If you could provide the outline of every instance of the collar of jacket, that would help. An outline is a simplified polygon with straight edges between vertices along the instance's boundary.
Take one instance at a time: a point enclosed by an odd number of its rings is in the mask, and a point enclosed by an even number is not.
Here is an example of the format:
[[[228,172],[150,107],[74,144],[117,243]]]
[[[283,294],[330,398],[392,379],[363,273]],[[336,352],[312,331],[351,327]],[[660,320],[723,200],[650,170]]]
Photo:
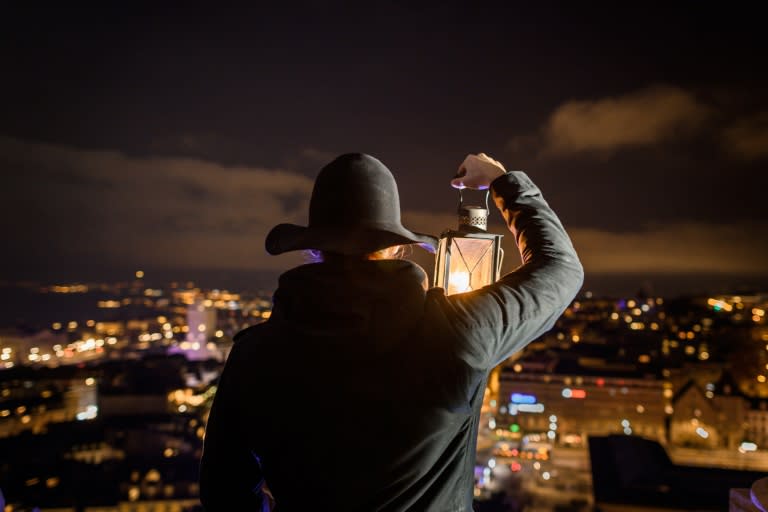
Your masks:
[[[427,276],[422,268],[408,260],[361,260],[308,264],[289,270],[280,277],[279,286],[274,296],[274,305],[270,323],[285,325],[304,334],[329,338],[351,335],[379,338],[384,336],[397,338],[411,327],[423,314]]]

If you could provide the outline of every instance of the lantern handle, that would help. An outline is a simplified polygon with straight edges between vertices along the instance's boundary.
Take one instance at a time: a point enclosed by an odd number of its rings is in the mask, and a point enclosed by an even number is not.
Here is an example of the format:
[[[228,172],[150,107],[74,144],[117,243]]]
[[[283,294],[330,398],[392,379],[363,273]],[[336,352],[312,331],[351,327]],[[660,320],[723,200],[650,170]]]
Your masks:
[[[457,209],[457,210],[461,210],[463,206],[463,190],[464,189],[460,188],[458,189],[459,195],[459,203]],[[486,192],[485,197],[485,207],[486,211],[489,211],[488,202],[489,197],[490,193],[490,189],[489,188]]]

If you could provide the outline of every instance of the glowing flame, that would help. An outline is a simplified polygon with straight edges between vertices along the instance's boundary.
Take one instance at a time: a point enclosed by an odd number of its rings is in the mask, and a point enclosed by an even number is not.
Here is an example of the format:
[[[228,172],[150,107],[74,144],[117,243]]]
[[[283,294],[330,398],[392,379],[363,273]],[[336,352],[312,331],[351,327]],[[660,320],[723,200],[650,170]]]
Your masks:
[[[471,290],[470,281],[470,277],[468,272],[451,272],[449,277],[448,288],[448,294],[459,293],[466,292]]]

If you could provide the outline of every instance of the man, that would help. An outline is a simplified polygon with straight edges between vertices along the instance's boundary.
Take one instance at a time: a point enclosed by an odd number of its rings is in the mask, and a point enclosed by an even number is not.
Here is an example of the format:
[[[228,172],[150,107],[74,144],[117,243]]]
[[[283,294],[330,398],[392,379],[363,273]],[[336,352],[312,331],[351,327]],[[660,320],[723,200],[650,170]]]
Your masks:
[[[319,251],[323,261],[293,269],[281,275],[270,320],[239,333],[223,372],[209,418],[201,467],[201,498],[206,510],[269,510],[265,481],[280,512],[337,511],[400,511],[471,512],[478,418],[489,371],[552,326],[582,285],[583,271],[566,231],[537,188],[523,172],[506,172],[500,163],[481,153],[465,158],[452,185],[490,190],[521,251],[523,265],[497,282],[475,292],[446,296],[440,287],[424,291],[425,271],[407,260],[375,259],[381,249],[414,242],[434,251],[435,238],[406,230],[400,222],[399,197],[393,176],[379,160],[365,154],[344,154],[323,168],[317,178],[310,203],[308,228],[283,223],[270,231],[265,244],[270,254],[309,249]]]

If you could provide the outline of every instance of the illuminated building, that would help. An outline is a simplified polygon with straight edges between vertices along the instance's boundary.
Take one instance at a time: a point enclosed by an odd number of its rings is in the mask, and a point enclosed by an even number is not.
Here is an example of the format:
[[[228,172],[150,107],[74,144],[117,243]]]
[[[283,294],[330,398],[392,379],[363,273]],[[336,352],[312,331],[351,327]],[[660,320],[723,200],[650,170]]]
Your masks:
[[[8,328],[0,330],[0,369],[11,368],[16,365],[34,364],[38,365],[55,366],[59,364],[54,347],[66,344],[66,335],[45,329],[32,332],[27,332],[23,330],[14,328]]]
[[[171,353],[182,352],[189,360],[197,360],[206,359],[214,357],[219,358],[221,357],[216,347],[210,347],[209,343],[216,333],[217,310],[207,301],[199,298],[187,306],[187,329],[185,341],[180,343]]]
[[[690,447],[709,448],[719,446],[722,442],[721,437],[730,437],[721,432],[725,417],[718,409],[713,400],[709,399],[705,393],[692,379],[678,391],[673,401],[674,412],[670,420],[670,441],[675,445]],[[733,423],[737,430],[741,424],[737,421]]]
[[[552,442],[563,444],[579,444],[590,434],[626,433],[640,435],[661,440],[665,439],[665,406],[669,401],[663,394],[663,382],[659,379],[651,378],[631,369],[605,363],[601,368],[582,367],[579,371],[564,372],[566,365],[558,365],[555,360],[545,371],[527,371],[524,361],[518,363],[512,368],[505,368],[501,373],[497,425],[506,430],[518,429],[524,433],[539,433],[547,435]]]
[[[206,306],[203,300],[197,300],[187,308],[187,324],[189,328],[186,337],[186,341],[193,343],[199,343],[204,344],[211,337],[216,325],[216,309]]]
[[[753,402],[753,406],[747,413],[747,430],[745,434],[745,441],[755,444],[755,448],[763,450],[768,449],[768,401],[764,400],[757,400]]]
[[[3,385],[0,400],[0,438],[11,437],[26,431],[38,434],[50,428],[54,424],[95,418],[98,414],[97,399],[97,388],[94,378],[73,377],[73,371],[67,368],[52,369],[45,379],[40,379],[34,382],[13,379],[9,379],[8,385]]]

